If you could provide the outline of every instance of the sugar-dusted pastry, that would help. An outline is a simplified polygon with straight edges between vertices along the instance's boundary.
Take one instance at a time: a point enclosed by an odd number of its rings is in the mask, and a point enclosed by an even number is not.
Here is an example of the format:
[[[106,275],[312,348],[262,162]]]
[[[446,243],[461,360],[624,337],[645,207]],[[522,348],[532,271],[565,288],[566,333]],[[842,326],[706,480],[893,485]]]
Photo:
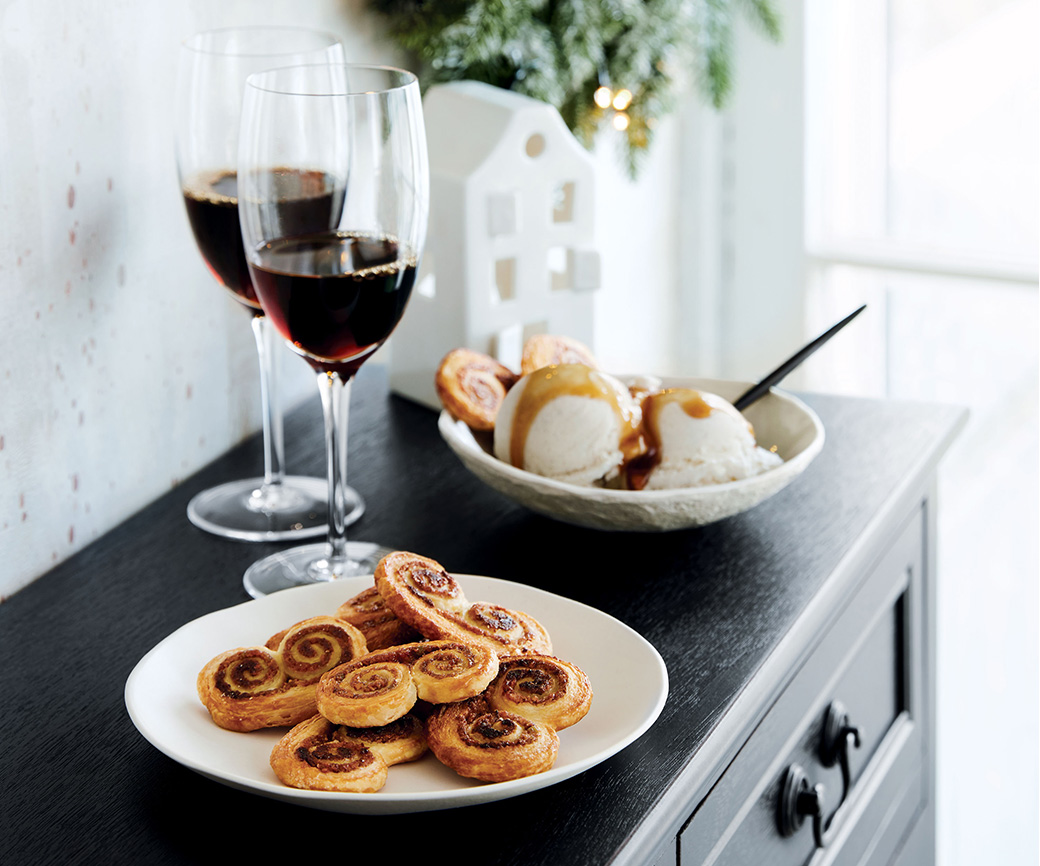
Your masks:
[[[375,574],[376,587],[389,608],[400,618],[429,639],[455,640],[469,643],[478,642],[493,648],[500,655],[509,655],[521,652],[552,653],[551,640],[546,630],[531,615],[486,602],[470,603],[457,581],[436,561],[413,553],[398,551],[387,555],[378,563]]]
[[[522,352],[521,375],[526,375],[550,365],[569,364],[581,364],[594,369],[599,367],[591,350],[578,340],[566,336],[541,334],[532,336],[525,341]]]
[[[558,731],[575,724],[586,715],[591,705],[593,693],[587,676],[581,669],[572,663],[550,656],[534,654],[526,654],[500,659],[499,673],[484,693],[490,705],[497,710],[519,714],[528,719],[548,724]]]
[[[364,635],[369,651],[417,641],[422,637],[413,629],[394,615],[373,585],[345,602],[337,609],[336,616],[356,626]]]
[[[527,719],[517,714],[494,709],[483,695],[462,702],[440,706],[426,721],[426,734],[430,749],[441,762],[463,776],[490,782],[500,782],[532,775],[551,769],[559,751],[559,737],[552,726]]]
[[[270,757],[271,768],[283,783],[296,788],[343,792],[375,792],[385,785],[390,765],[418,759],[427,749],[422,722],[413,716],[406,716],[387,726],[371,729],[355,729],[334,724],[319,715],[314,715],[291,729],[275,746]]]
[[[517,374],[490,356],[465,348],[459,348],[451,351],[443,358],[435,374],[435,388],[443,406],[455,418],[462,421],[475,430],[489,431],[493,429],[498,408],[507,391],[518,379]]]
[[[276,648],[261,646],[232,649],[220,654],[206,664],[197,677],[197,693],[217,725],[228,730],[249,731],[270,727],[297,724],[317,712],[315,694],[319,677],[335,667],[363,655],[368,651],[363,635],[355,626],[331,616],[318,616],[301,621],[283,632]]]
[[[316,697],[318,711],[326,718],[338,724],[362,727],[385,725],[410,711],[419,699],[435,704],[461,700],[481,693],[499,672],[499,661],[494,649],[480,644],[468,644],[456,641],[435,640],[392,647],[376,651],[331,670],[321,678]]]

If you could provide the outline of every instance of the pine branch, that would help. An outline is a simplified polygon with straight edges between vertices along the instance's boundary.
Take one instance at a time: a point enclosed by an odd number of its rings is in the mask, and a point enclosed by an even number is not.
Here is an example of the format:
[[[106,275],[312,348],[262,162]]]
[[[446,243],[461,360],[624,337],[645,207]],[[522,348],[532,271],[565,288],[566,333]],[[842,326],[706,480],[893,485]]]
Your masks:
[[[653,138],[653,130],[660,119],[672,110],[675,90],[674,71],[691,69],[702,92],[717,109],[723,107],[732,88],[732,31],[738,11],[770,39],[780,39],[781,24],[772,0],[370,0],[370,5],[387,19],[389,36],[417,58],[422,86],[469,78],[520,92],[554,105],[577,139],[590,148],[606,123],[622,129],[623,161],[632,177],[636,176]],[[621,108],[598,106],[594,100],[598,88],[606,86],[613,95],[624,88],[632,100]]]

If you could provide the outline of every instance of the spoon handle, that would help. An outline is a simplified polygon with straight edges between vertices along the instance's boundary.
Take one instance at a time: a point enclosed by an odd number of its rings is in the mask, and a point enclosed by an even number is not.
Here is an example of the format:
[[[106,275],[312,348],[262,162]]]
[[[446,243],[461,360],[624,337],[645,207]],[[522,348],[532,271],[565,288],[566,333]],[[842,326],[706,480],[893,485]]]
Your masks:
[[[766,394],[772,386],[777,384],[866,308],[864,304],[800,350],[738,398],[733,404],[738,410],[742,410]]]

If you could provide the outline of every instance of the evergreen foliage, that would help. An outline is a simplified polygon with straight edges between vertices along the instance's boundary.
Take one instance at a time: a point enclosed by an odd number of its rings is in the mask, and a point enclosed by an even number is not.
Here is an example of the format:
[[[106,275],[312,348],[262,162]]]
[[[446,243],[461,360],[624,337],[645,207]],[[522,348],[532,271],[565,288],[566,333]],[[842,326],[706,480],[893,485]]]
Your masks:
[[[771,39],[779,40],[780,22],[772,0],[370,0],[371,6],[386,17],[391,38],[418,58],[421,86],[457,80],[477,80],[522,93],[554,105],[578,140],[589,148],[602,124],[612,123],[623,130],[623,156],[631,175],[636,176],[641,157],[649,148],[657,120],[672,110],[677,83],[684,73],[692,74],[700,89],[715,107],[722,107],[732,87],[732,35],[737,14],[743,14]],[[596,90],[607,87],[611,96],[625,89],[632,99],[622,110],[596,104]]]

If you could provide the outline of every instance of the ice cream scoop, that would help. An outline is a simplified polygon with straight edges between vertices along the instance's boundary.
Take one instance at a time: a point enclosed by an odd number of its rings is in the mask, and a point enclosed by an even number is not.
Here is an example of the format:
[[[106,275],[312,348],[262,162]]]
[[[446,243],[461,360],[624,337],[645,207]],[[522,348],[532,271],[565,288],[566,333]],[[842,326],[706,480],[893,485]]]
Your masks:
[[[497,458],[535,474],[580,485],[589,485],[617,474],[631,448],[637,447],[640,425],[640,408],[623,383],[610,375],[581,364],[562,364],[545,367],[523,377],[510,389],[502,403],[495,424],[493,450]]]
[[[642,432],[646,451],[625,465],[625,484],[631,489],[670,489],[701,486],[735,481],[755,475],[783,462],[779,455],[757,445],[752,425],[731,403],[713,393],[684,388],[676,388],[655,392],[644,399],[642,405]]]

